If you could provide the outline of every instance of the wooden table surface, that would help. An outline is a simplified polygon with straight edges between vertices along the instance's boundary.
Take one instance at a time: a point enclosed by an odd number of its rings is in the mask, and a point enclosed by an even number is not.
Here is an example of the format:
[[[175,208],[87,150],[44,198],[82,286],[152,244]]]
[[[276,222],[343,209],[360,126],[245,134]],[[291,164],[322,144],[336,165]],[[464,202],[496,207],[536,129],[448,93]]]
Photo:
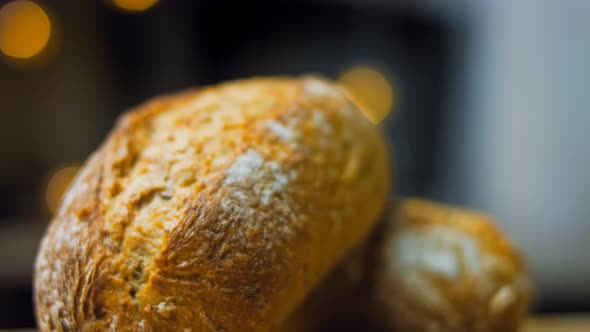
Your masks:
[[[532,318],[528,321],[520,332],[590,332],[590,315],[567,315],[565,316],[544,316]],[[32,332],[37,331],[34,329],[7,329],[2,331]]]
[[[569,316],[546,316],[536,317],[529,320],[521,332],[590,332],[590,315],[571,315]]]

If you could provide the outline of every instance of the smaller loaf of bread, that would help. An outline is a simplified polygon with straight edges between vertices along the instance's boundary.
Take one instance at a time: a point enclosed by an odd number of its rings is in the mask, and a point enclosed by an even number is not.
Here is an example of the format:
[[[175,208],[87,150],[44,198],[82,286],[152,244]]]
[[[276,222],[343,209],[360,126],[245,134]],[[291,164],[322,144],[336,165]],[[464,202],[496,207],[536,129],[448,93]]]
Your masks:
[[[476,332],[516,331],[523,321],[528,309],[531,287],[523,262],[517,251],[504,235],[498,231],[489,217],[476,212],[419,199],[406,199],[398,205],[377,252],[378,261],[372,296],[380,316],[379,320],[387,330],[393,329],[397,331]]]
[[[267,331],[282,321],[320,279],[351,248],[363,240],[377,220],[385,205],[390,181],[390,168],[382,136],[359,112],[338,87],[321,79],[306,77],[298,79],[281,78],[244,80],[155,99],[124,115],[103,144],[88,160],[66,195],[41,244],[35,267],[35,298],[37,319],[41,330],[192,331]]]
[[[506,237],[493,224],[491,219],[477,212],[444,205],[422,199],[403,199],[391,206],[391,211],[364,245],[343,260],[276,332],[376,331],[441,332],[515,332],[525,318],[530,300],[530,283],[519,254]]]

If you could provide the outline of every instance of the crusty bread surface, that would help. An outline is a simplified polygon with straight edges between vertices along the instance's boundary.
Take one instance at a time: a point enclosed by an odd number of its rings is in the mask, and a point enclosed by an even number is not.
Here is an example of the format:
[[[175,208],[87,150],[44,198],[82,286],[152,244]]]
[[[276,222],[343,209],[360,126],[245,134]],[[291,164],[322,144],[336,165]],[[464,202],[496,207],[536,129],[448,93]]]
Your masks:
[[[35,266],[35,296],[37,320],[41,330],[194,331],[266,331],[279,324],[328,270],[351,248],[363,240],[382,213],[389,189],[390,167],[382,135],[360,113],[336,85],[315,77],[296,78],[265,78],[237,81],[155,99],[123,115],[102,146],[89,158],[65,196],[42,241]]]
[[[421,199],[406,199],[399,202],[388,225],[390,229],[384,232],[384,238],[377,253],[377,270],[374,274],[373,296],[379,321],[384,324],[385,330],[407,331],[460,332],[506,332],[517,331],[528,311],[531,287],[524,263],[518,251],[503,233],[499,231],[490,217],[478,212]]]

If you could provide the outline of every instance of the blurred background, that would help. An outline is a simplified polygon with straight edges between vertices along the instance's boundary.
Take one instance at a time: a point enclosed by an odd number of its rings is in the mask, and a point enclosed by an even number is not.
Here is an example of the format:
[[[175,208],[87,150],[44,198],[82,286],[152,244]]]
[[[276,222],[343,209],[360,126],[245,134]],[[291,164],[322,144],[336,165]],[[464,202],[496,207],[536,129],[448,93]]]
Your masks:
[[[419,1],[357,0],[214,1],[210,0],[0,1],[0,299],[0,328],[34,326],[31,285],[32,264],[39,240],[62,193],[84,159],[98,146],[121,112],[157,94],[249,76],[317,73],[359,86],[367,77],[379,83],[378,114],[367,115],[386,130],[396,159],[397,191],[400,195],[420,195],[485,211],[497,217],[501,226],[525,252],[537,285],[537,312],[590,312],[590,174],[590,39],[590,2],[583,0],[561,1],[539,0],[423,0]]]

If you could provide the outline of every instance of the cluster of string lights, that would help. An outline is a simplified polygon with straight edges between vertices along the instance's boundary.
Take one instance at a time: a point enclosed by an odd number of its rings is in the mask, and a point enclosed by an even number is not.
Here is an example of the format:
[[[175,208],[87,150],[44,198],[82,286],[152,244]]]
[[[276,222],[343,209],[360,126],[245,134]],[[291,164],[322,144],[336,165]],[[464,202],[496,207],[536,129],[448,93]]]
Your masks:
[[[47,13],[46,9],[42,7],[36,2],[28,0],[15,0],[7,3],[0,8],[0,51],[6,56],[10,58],[22,60],[29,59],[39,56],[46,50],[51,41],[54,28],[52,22],[52,17]],[[118,10],[134,13],[144,12],[157,4],[158,0],[113,0],[112,5]]]

